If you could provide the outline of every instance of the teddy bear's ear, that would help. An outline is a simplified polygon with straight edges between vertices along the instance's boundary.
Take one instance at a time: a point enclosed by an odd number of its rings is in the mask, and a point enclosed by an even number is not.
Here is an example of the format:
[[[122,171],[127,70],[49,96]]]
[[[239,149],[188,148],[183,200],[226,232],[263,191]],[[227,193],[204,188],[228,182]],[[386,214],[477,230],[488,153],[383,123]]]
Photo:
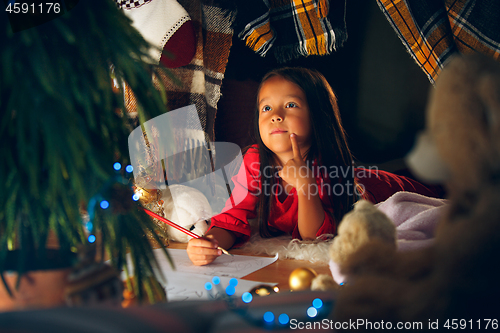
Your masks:
[[[440,156],[435,143],[431,136],[428,132],[422,132],[417,136],[417,141],[414,147],[406,157],[406,162],[408,166],[419,179],[428,183],[442,183],[450,178],[450,171]]]
[[[481,100],[485,110],[485,119],[487,124],[487,128],[491,131],[491,134],[498,138],[500,134],[500,76],[490,73],[483,75],[479,81],[477,86],[478,94]]]

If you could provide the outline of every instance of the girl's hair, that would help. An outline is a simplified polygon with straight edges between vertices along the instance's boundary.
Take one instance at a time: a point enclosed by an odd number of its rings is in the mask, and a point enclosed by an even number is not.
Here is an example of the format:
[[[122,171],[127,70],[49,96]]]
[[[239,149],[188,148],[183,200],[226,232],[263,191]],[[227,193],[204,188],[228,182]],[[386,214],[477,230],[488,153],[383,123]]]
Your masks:
[[[333,186],[338,183],[342,186],[341,194],[335,195],[337,200],[333,200],[334,195],[329,195],[334,213],[333,217],[338,225],[342,218],[352,207],[356,199],[355,194],[355,186],[353,174],[353,158],[348,146],[344,129],[342,125],[336,97],[331,87],[323,75],[316,70],[296,67],[286,67],[269,71],[263,78],[258,89],[258,94],[262,86],[270,77],[279,76],[299,86],[305,94],[309,108],[311,128],[311,146],[306,158],[310,166],[315,159],[319,166],[326,166],[326,174],[328,178],[332,167],[341,178],[331,178],[329,191],[333,191]],[[279,230],[272,230],[268,225],[268,220],[275,194],[271,190],[277,182],[273,172],[263,172],[270,166],[274,166],[274,153],[266,147],[262,141],[259,130],[259,110],[257,101],[257,108],[254,120],[255,134],[259,149],[260,161],[260,170],[262,190],[259,199],[258,212],[259,230],[262,237],[272,237],[279,234]]]

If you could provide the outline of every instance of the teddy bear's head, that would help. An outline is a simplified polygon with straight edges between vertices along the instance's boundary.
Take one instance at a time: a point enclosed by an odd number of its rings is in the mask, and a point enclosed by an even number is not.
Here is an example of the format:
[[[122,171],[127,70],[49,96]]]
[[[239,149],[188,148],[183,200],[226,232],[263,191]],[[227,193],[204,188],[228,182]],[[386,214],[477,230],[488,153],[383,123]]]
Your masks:
[[[207,199],[203,193],[194,188],[182,185],[170,185],[168,189],[163,191],[162,197],[165,217],[170,220],[200,236],[204,235],[208,229],[208,222],[212,215],[212,209]],[[172,227],[168,226],[167,231],[169,239],[179,242],[187,243],[191,237],[180,231]]]
[[[368,201],[364,200],[360,200],[355,204],[354,209],[343,217],[338,229],[338,234],[334,239],[330,248],[330,256],[333,261],[339,264],[345,261],[347,257],[358,249],[364,244],[374,239],[379,239],[389,244],[393,244],[396,249],[396,231],[394,223],[381,211]]]
[[[477,54],[456,56],[450,60],[436,82],[435,88],[431,91],[426,118],[426,131],[420,138],[416,147],[408,157],[408,163],[417,176],[425,180],[444,182],[452,194],[460,194],[477,191],[477,188],[492,178],[500,176],[500,64],[488,57]]]

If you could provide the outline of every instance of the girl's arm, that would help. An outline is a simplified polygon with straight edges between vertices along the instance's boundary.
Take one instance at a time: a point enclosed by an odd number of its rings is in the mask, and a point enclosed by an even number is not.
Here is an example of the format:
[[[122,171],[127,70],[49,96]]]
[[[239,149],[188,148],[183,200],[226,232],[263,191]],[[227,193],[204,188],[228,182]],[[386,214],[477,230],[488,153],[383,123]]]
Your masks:
[[[315,239],[318,231],[324,222],[325,214],[321,200],[318,194],[319,190],[314,177],[312,179],[308,178],[303,178],[303,181],[299,188],[297,188],[298,202],[298,228],[300,234],[303,240]]]
[[[293,153],[293,158],[288,161],[280,172],[280,177],[287,183],[295,187],[298,197],[298,228],[300,235],[304,240],[311,239],[315,239],[318,231],[321,227],[325,218],[325,214],[321,200],[319,196],[319,190],[314,177],[310,172],[304,177],[299,174],[301,169],[307,167],[301,155],[296,136],[293,133],[290,137]]]
[[[235,242],[236,238],[235,234],[231,231],[215,227],[210,229],[203,238],[195,239],[191,239],[188,243],[187,250],[188,256],[194,265],[205,265],[209,264],[222,254],[221,250],[217,249],[219,246],[225,249],[231,248]]]

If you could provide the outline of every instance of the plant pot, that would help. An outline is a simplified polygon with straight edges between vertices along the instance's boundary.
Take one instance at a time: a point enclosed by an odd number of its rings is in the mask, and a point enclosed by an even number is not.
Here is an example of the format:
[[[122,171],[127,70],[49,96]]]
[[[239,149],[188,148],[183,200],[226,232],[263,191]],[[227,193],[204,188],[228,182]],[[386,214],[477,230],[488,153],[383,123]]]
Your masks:
[[[19,250],[8,251],[5,268],[3,275],[12,294],[12,297],[8,292],[4,285],[0,280],[0,311],[13,311],[37,308],[44,308],[65,305],[64,291],[68,281],[68,276],[71,270],[72,264],[75,258],[75,254],[71,253],[62,253],[57,250],[51,250],[47,249],[47,256],[46,260],[42,260],[36,253],[29,258],[26,263],[27,272],[22,275],[18,289],[16,285],[18,278],[18,274],[15,270],[18,264]]]

